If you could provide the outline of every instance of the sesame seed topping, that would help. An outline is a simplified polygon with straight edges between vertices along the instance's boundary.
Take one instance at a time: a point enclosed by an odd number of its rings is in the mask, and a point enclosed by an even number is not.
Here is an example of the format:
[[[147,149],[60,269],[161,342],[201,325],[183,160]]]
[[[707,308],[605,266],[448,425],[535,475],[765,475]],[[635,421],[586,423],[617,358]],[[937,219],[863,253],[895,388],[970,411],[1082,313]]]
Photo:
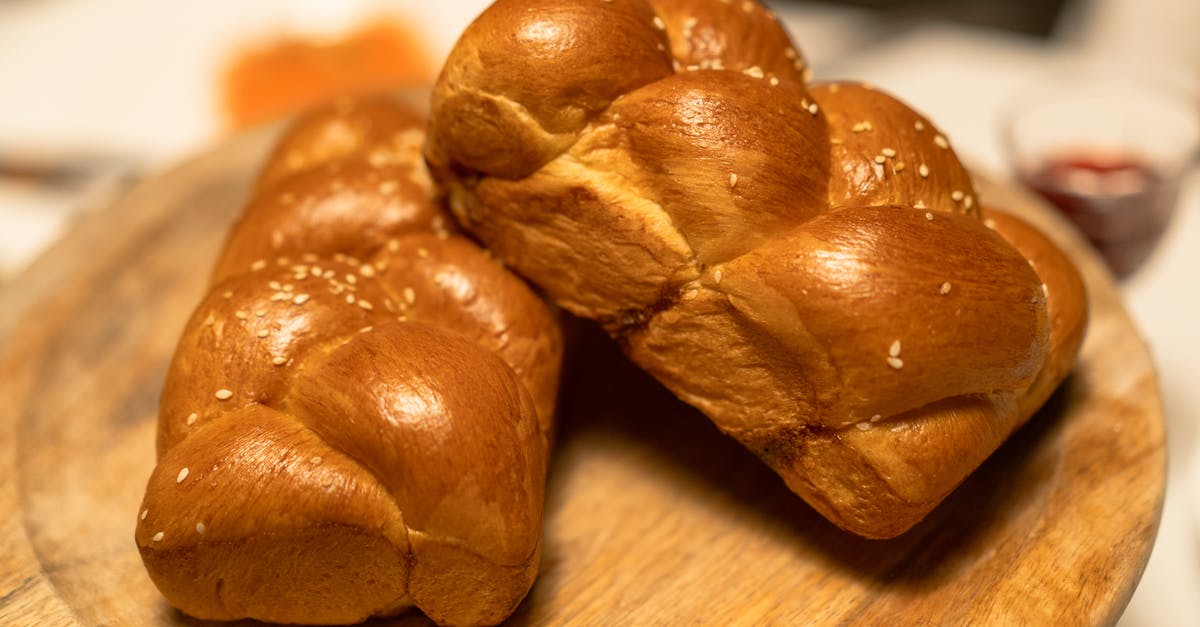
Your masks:
[[[415,291],[410,287],[405,287],[402,292],[405,300],[409,305],[415,303]]]
[[[259,339],[268,337],[269,333],[270,332],[266,329],[260,329],[256,334],[256,335]]]
[[[265,316],[267,312],[265,309],[258,309],[254,312],[255,316],[260,318],[265,317]]]
[[[271,296],[270,301],[275,302],[285,300],[288,298],[287,294],[283,292],[277,292]]]
[[[919,209],[925,209],[926,205],[923,200],[919,200],[914,204],[914,208]]]
[[[185,421],[186,425],[190,426],[195,424],[198,419],[198,414],[192,411],[187,417]]]
[[[323,460],[321,456],[314,456],[310,459],[310,463],[314,465],[318,465],[322,463]]]
[[[230,399],[233,395],[233,391],[223,388],[216,391],[215,396],[218,400],[222,400],[222,401]]]
[[[682,296],[682,300],[690,300],[696,298],[698,295],[698,289],[692,288],[685,292]]]
[[[375,271],[374,267],[370,264],[363,264],[359,269],[359,274],[365,277],[372,277],[375,275]]]
[[[139,519],[144,521],[148,515],[149,511],[148,509],[144,509],[141,513]]]
[[[899,357],[901,350],[901,341],[898,339],[893,341],[889,348],[889,357]]]
[[[360,328],[358,332],[361,333],[367,333],[373,330],[373,326],[372,327],[371,325]]]
[[[817,103],[811,103],[807,108],[810,114],[816,116],[819,110]]]
[[[928,178],[930,171],[926,164],[921,163],[918,168],[919,175],[924,178]]]
[[[939,134],[935,136],[934,141],[937,146],[943,149],[948,149],[949,145],[945,137]]]
[[[858,430],[862,431],[866,431],[871,429],[871,425],[867,422],[858,422],[855,426]]]
[[[1047,296],[1048,298],[1048,285],[1044,283],[1040,286],[1043,296]]]
[[[874,414],[870,419],[870,423],[875,423],[879,422],[882,418],[883,417],[879,414]]]
[[[873,127],[870,121],[863,121],[853,125],[852,130],[855,133],[859,133],[867,131],[871,131]]]
[[[204,534],[206,530],[206,527],[203,522],[197,522],[195,526],[196,532],[201,535],[205,535]]]
[[[787,59],[792,60],[796,59],[798,55],[796,51],[793,47],[789,47],[785,49],[784,54]]]
[[[729,177],[729,184],[732,190],[737,185],[739,178],[736,173],[731,173]]]
[[[894,369],[898,370],[903,368],[904,362],[900,358],[892,356],[887,357],[887,364]]]
[[[922,121],[918,120],[914,122],[914,126],[915,130],[919,131],[923,131],[925,129],[925,125]]]
[[[385,181],[379,184],[378,189],[381,194],[387,195],[391,195],[396,191],[398,187],[398,183],[395,181]]]
[[[745,74],[754,78],[761,79],[764,77],[764,72],[759,66],[755,65],[748,68],[744,71]]]
[[[159,530],[152,538],[152,542],[157,542],[161,541],[164,537],[164,532],[160,531]]]
[[[779,82],[779,80],[776,76],[771,76],[768,81],[770,86],[778,86]]]
[[[252,271],[258,271],[264,269],[268,263],[264,260],[260,259],[253,262],[250,266]]]
[[[223,298],[228,300],[232,297],[233,293],[232,291],[225,291],[223,294]]]
[[[273,280],[268,282],[268,287],[273,290],[277,291],[281,290],[282,286],[278,281]]]
[[[952,288],[951,283],[947,282],[943,282],[940,288],[940,293],[943,295],[949,294]]]
[[[894,149],[885,147],[880,151],[884,156],[890,158],[894,157],[898,154]]]
[[[886,157],[882,155],[877,155],[874,160],[876,164],[882,164],[886,163]]]
[[[992,219],[989,218],[984,220],[984,224],[987,228],[992,229],[994,230],[996,226],[996,222]]]
[[[925,219],[929,221],[933,221],[934,220],[934,216],[932,212],[926,212],[924,215]]]
[[[653,25],[659,30],[665,30],[665,24],[661,17],[655,16],[653,19]]]
[[[721,269],[714,270],[713,277],[714,281],[718,286],[721,282],[723,277],[723,273]]]
[[[354,304],[355,300],[355,298],[353,294],[348,293],[345,299],[347,304]]]
[[[357,276],[351,273],[346,273],[345,278],[346,282],[352,285],[357,283]]]
[[[906,166],[905,162],[901,161],[900,161],[895,164],[894,169],[896,172],[900,172],[904,170]]]
[[[285,364],[287,360],[284,356],[277,356],[272,359],[272,365],[279,366]]]
[[[953,190],[951,194],[952,201],[959,202],[964,199],[964,195],[962,191],[958,190]]]
[[[371,303],[365,300],[358,300],[357,305],[361,308],[368,311],[373,309]]]
[[[177,484],[183,482],[187,477],[189,473],[189,467],[183,467],[179,472],[177,476]]]
[[[288,293],[293,292],[295,288],[293,284],[285,284],[283,287],[283,291]]]
[[[974,204],[974,198],[971,196],[966,196],[964,199],[964,207],[969,210]]]
[[[238,309],[235,313],[235,317],[240,320],[247,320],[249,316],[247,312]]]
[[[297,305],[302,305],[310,299],[310,296],[307,294],[297,294],[292,300],[293,303]]]
[[[424,259],[429,257],[429,251],[425,248],[422,247],[417,249],[416,253],[418,258]]]

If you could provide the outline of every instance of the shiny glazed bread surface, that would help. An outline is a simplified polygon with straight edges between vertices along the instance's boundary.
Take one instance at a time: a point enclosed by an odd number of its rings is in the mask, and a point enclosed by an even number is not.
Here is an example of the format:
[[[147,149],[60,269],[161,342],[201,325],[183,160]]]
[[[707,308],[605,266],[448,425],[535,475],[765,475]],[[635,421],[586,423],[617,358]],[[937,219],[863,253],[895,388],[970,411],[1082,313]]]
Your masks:
[[[441,624],[495,624],[509,615],[528,591],[537,570],[548,443],[562,351],[560,332],[550,309],[526,285],[453,229],[439,206],[421,156],[425,119],[385,99],[342,103],[304,118],[285,134],[262,171],[251,200],[230,233],[206,295],[187,324],[166,378],[158,419],[158,463],[149,481],[135,536],[148,572],[168,601],[188,614],[205,619],[253,618],[272,622],[349,623],[417,607]]]
[[[999,213],[986,220],[969,174],[934,124],[898,100],[867,85],[845,82],[809,84],[805,61],[773,15],[756,2],[709,0],[499,0],[466,30],[448,58],[434,91],[426,155],[435,179],[446,187],[458,222],[570,312],[599,321],[637,363],[759,455],[800,495],[834,523],[854,533],[883,539],[904,532],[930,511],[1042,404],[1071,366],[1085,327],[1086,301],[1077,270],[1048,239],[1017,219]]]

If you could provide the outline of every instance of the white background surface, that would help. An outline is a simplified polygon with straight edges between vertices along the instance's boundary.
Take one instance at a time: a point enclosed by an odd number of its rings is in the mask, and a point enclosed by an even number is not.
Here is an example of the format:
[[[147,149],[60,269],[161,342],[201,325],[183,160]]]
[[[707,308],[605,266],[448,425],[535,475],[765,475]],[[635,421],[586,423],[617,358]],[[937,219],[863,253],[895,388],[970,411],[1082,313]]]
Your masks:
[[[28,0],[0,6],[0,156],[11,150],[89,150],[133,157],[154,172],[220,139],[214,87],[219,68],[234,47],[256,35],[284,30],[333,31],[364,15],[394,9],[421,26],[434,58],[444,57],[462,27],[488,3],[484,0],[380,1],[285,0],[180,2],[154,0]],[[819,78],[862,78],[895,93],[936,120],[962,155],[996,175],[1008,171],[997,133],[1001,104],[1024,84],[1055,66],[1078,57],[1107,59],[1176,76],[1194,88],[1200,80],[1200,3],[1193,0],[1097,0],[1081,5],[1052,44],[947,24],[927,24],[888,37],[867,15],[856,11],[776,3]],[[1195,374],[1200,357],[1200,175],[1192,174],[1185,187],[1174,225],[1152,261],[1122,288],[1130,309],[1152,347],[1160,372],[1169,431],[1169,488],[1160,534],[1146,574],[1120,624],[1124,627],[1200,626],[1200,464],[1196,464],[1200,390]],[[13,275],[69,225],[71,209],[86,204],[86,199],[36,191],[0,181],[0,282]]]

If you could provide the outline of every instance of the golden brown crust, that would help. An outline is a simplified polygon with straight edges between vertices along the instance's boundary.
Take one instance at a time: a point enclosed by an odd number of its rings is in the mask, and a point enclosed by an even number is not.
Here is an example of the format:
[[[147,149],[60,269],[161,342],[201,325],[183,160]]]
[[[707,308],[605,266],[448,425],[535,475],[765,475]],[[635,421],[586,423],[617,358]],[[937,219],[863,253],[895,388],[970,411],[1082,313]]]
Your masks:
[[[168,373],[159,411],[158,462],[149,482],[135,538],[151,577],[173,606],[200,618],[346,624],[417,607],[441,624],[495,624],[509,615],[527,592],[537,571],[545,472],[563,342],[552,312],[529,288],[468,240],[450,232],[421,162],[422,119],[401,106],[383,100],[340,104],[304,118],[281,140],[216,266],[211,290],[189,320]]]
[[[980,222],[980,205],[969,174],[937,127],[897,99],[855,82],[806,85],[804,61],[774,18],[757,3],[680,0],[568,1],[542,12],[543,2],[501,0],[463,34],[435,87],[427,158],[462,225],[567,310],[600,321],[637,363],[757,453],[830,520],[862,536],[891,537],[913,526],[1033,412],[1068,371],[1082,334],[1086,297],[1068,260],[1028,227],[1003,225],[993,232]],[[585,97],[577,76],[503,43],[520,37],[535,14],[543,47],[566,47],[587,58],[588,90],[603,97]],[[536,115],[497,118],[461,103],[511,99],[518,91],[522,109]],[[627,56],[590,42],[606,37],[641,43]],[[666,33],[670,72],[648,46]],[[467,143],[457,128],[494,124]],[[555,125],[552,139],[543,133],[548,121],[569,113],[572,123]],[[606,11],[621,11],[620,25],[590,17]],[[526,75],[538,76],[535,90],[522,87]],[[469,149],[490,159],[459,158]]]

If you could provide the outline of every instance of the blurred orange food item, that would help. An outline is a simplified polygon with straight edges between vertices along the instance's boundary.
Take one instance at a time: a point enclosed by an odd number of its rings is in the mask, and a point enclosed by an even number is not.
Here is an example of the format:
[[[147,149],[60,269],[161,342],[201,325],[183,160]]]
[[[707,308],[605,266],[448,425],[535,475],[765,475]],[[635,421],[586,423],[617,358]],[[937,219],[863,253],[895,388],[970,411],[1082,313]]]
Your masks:
[[[289,35],[248,49],[236,56],[226,67],[220,91],[223,111],[229,127],[239,129],[308,108],[339,96],[426,85],[432,82],[433,70],[426,46],[401,22],[392,18],[376,18],[337,38],[307,38],[297,35]]]

